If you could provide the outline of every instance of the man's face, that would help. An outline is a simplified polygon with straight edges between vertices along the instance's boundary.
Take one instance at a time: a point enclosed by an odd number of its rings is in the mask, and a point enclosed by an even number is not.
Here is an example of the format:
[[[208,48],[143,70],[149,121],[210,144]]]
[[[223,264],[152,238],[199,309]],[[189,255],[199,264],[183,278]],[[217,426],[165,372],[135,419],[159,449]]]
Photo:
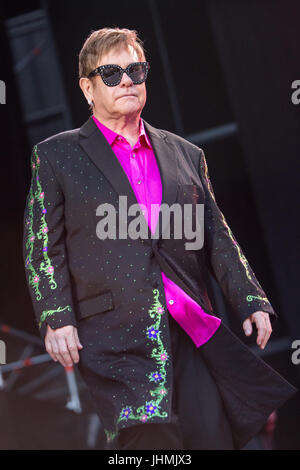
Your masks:
[[[146,102],[146,89],[145,82],[135,86],[127,74],[123,73],[122,79],[119,85],[112,87],[106,86],[99,74],[92,79],[92,83],[91,92],[94,103],[94,107],[93,111],[95,115],[107,119],[118,119],[125,116],[132,116],[140,114]],[[141,61],[133,47],[130,45],[128,49],[123,48],[113,49],[99,60],[97,66],[109,64],[116,64],[125,69],[131,63]]]

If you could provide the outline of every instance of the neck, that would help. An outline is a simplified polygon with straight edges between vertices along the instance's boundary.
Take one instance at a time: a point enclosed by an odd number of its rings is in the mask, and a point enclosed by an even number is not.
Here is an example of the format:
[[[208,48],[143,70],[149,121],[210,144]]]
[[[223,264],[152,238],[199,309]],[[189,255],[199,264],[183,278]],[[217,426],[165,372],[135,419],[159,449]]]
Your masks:
[[[104,116],[100,116],[97,112],[94,112],[94,116],[103,124],[110,129],[126,138],[131,145],[133,146],[136,142],[138,140],[139,132],[140,113],[136,115],[132,116],[124,116],[117,118],[105,118]]]

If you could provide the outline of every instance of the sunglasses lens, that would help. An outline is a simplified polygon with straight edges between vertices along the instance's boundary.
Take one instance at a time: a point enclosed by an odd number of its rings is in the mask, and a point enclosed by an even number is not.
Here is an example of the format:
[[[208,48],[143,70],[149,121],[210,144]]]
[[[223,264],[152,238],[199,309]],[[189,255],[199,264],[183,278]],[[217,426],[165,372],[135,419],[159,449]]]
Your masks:
[[[113,86],[117,84],[119,82],[120,78],[120,71],[117,67],[113,66],[107,66],[109,67],[105,67],[102,71],[102,76],[109,86]]]
[[[121,68],[115,65],[105,65],[100,67],[99,66],[101,76],[104,82],[108,86],[115,86],[119,84],[121,80],[123,74]],[[128,66],[126,70],[131,79],[134,84],[139,84],[143,83],[146,79],[148,70],[147,63],[133,63]]]
[[[131,79],[134,84],[138,84],[143,82],[144,81],[145,81],[147,69],[145,64],[141,64],[137,63],[135,64],[131,64],[129,68],[129,74]]]

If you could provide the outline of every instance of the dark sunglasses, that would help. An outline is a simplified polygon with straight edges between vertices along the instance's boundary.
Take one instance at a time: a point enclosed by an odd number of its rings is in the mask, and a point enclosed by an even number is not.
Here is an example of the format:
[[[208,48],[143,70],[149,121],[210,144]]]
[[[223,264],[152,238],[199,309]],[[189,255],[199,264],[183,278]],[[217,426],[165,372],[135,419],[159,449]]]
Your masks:
[[[94,70],[89,73],[88,77],[93,77],[99,73],[104,83],[108,86],[117,86],[121,82],[124,71],[130,78],[135,85],[145,82],[150,66],[149,62],[136,62],[130,64],[124,69],[118,65],[114,64],[102,65],[98,67]]]

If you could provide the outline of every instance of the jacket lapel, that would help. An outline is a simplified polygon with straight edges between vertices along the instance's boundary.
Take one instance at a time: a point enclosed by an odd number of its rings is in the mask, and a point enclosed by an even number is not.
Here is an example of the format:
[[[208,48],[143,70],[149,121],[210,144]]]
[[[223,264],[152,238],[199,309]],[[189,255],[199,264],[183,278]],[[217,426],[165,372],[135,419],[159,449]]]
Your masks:
[[[167,136],[164,132],[153,127],[144,120],[145,128],[151,142],[160,172],[162,184],[162,204],[166,204],[170,207],[176,201],[178,185],[178,173],[177,154],[175,146],[168,140]],[[158,236],[152,240],[152,246],[155,246],[166,230],[169,224],[168,219],[164,218],[165,219],[160,219]]]
[[[81,146],[85,151],[98,169],[100,170],[119,195],[127,195],[127,202],[128,206],[138,203],[136,197],[129,181],[118,159],[112,150],[111,147],[102,133],[94,122],[91,116],[88,121],[80,128],[80,138],[79,142]]]
[[[138,203],[131,185],[118,159],[112,150],[109,144],[91,117],[83,125],[80,129],[80,137],[79,142],[81,146],[95,165],[107,179],[119,195],[127,195],[127,206]],[[159,168],[162,182],[162,202],[170,206],[176,201],[177,189],[177,163],[176,150],[173,144],[169,142],[165,133],[153,127],[144,120],[145,128],[152,145]],[[154,239],[148,241],[154,246],[162,236],[168,225],[168,220],[162,220],[163,224],[159,223],[159,230]]]

